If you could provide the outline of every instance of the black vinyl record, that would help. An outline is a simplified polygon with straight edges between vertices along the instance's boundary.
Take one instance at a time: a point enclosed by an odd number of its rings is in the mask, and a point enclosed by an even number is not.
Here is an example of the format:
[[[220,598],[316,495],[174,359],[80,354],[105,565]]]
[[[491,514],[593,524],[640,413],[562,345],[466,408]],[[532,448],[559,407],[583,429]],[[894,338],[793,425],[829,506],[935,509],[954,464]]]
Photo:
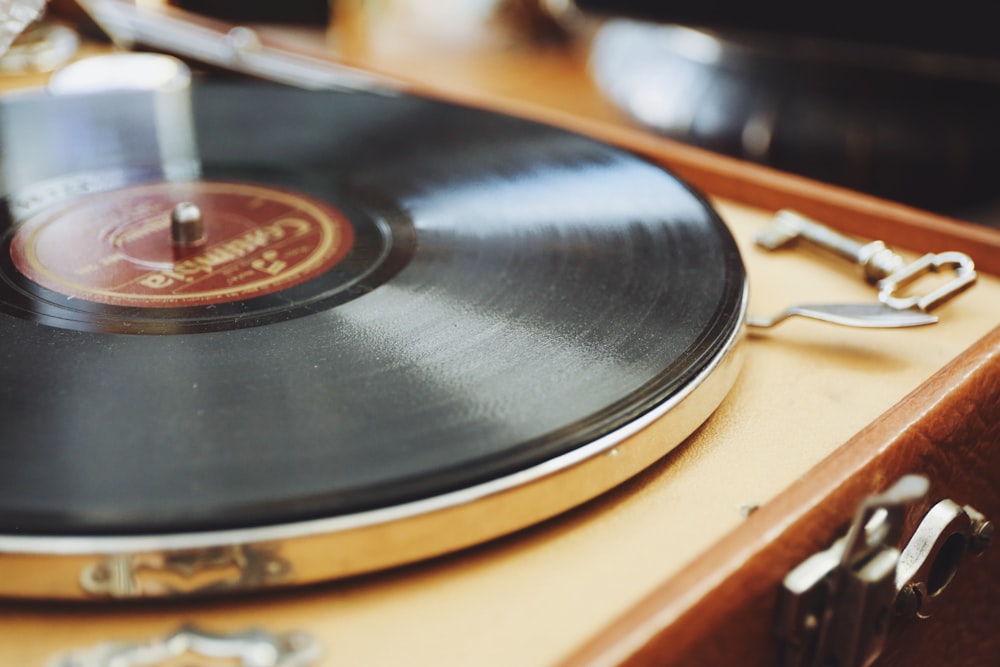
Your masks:
[[[501,115],[408,96],[306,91],[248,82],[194,82],[189,97],[190,127],[165,131],[162,99],[149,115],[134,95],[20,96],[0,104],[6,197],[0,259],[0,553],[169,551],[174,545],[243,543],[240,531],[304,525],[303,533],[325,532],[323,520],[367,516],[455,497],[456,504],[544,478],[589,448],[606,454],[636,429],[662,416],[729,360],[744,318],[745,276],[735,243],[712,208],[670,173],[629,154],[572,133]],[[163,230],[171,202],[202,201],[206,227],[231,225],[205,248],[185,249],[168,262],[139,246]],[[464,544],[543,518],[637,472],[628,469],[524,518],[491,528],[485,515]],[[335,576],[425,555],[417,553],[329,571],[300,579]],[[697,426],[684,425],[646,459],[660,457]],[[94,274],[123,271],[87,284]],[[698,419],[715,409],[723,390]]]

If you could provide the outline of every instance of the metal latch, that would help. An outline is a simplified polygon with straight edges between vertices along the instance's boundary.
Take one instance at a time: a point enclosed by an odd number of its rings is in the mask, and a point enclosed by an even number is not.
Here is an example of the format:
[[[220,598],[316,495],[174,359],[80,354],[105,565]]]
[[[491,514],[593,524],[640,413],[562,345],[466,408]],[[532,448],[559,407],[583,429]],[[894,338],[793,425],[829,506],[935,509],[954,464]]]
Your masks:
[[[779,596],[776,632],[784,644],[784,667],[867,667],[881,654],[892,617],[929,617],[966,555],[983,553],[992,538],[993,525],[973,508],[942,499],[927,514],[904,547],[899,548],[906,507],[926,496],[929,482],[919,475],[904,476],[885,493],[870,496],[862,502],[846,535],[827,549],[808,558],[786,575]]]

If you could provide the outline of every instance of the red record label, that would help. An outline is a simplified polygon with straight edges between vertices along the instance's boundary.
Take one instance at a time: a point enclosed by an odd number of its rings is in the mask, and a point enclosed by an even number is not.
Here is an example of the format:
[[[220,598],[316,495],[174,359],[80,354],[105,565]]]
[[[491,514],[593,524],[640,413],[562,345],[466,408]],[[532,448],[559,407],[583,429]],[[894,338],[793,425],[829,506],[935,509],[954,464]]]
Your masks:
[[[28,219],[15,233],[10,250],[14,265],[28,279],[64,295],[112,305],[150,307],[179,307],[221,303],[270,294],[302,283],[329,270],[348,254],[354,241],[354,231],[344,215],[328,205],[297,193],[260,184],[209,182],[140,184],[88,197],[55,211],[46,211]],[[171,239],[171,215],[177,203],[193,203],[201,212],[205,234],[203,242],[194,247],[176,246]]]

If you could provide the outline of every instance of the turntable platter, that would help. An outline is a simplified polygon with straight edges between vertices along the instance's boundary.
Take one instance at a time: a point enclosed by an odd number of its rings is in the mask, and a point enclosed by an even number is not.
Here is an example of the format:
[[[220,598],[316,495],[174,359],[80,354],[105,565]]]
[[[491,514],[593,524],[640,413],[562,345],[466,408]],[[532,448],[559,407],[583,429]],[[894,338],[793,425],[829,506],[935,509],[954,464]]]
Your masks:
[[[394,554],[296,576],[293,582],[348,574],[438,553],[535,522],[605,490],[673,448],[719,404],[733,379],[732,360],[744,316],[746,279],[737,248],[721,220],[702,198],[663,169],[593,140],[507,116],[410,97],[304,91],[249,83],[198,83],[191,98],[197,173],[184,178],[124,142],[114,150],[60,161],[58,144],[47,142],[30,164],[3,164],[5,172],[29,175],[9,184],[0,266],[0,418],[5,464],[0,470],[0,560],[39,554],[159,553],[215,545],[238,545],[333,533],[464,507],[604,458],[639,428],[678,412],[685,415],[657,447],[553,500],[531,495],[532,516],[493,520],[495,505],[471,516],[475,530]],[[260,278],[285,247],[229,246],[226,264],[196,265],[221,281],[158,300],[114,277],[80,286],[86,268],[134,243],[179,201],[201,203],[210,237],[199,258],[275,221],[296,218],[340,240],[300,245],[297,257],[318,257],[288,282]],[[74,103],[24,95],[2,103],[3,138],[50,122],[66,127]],[[177,275],[180,260],[135,251],[122,260],[133,285],[169,265]],[[80,135],[126,137],[147,120],[116,113],[112,129],[90,116]],[[461,532],[462,522],[442,521],[436,531]],[[699,407],[682,409],[698,393]]]

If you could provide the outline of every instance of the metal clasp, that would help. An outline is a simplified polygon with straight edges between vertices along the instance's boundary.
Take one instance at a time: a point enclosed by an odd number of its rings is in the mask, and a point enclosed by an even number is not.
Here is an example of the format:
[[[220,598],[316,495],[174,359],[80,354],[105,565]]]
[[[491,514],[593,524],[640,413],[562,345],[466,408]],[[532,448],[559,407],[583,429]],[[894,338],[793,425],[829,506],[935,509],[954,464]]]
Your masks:
[[[960,565],[968,555],[980,555],[990,544],[994,530],[993,524],[974,508],[968,505],[962,506],[949,499],[944,499],[933,506],[924,517],[900,556],[896,574],[897,599],[895,604],[897,612],[902,616],[928,618],[936,611]]]
[[[784,579],[778,605],[777,635],[785,641],[785,667],[827,666],[862,667],[869,665],[881,652],[896,597],[895,573],[900,552],[896,546],[902,531],[906,506],[924,497],[929,485],[924,477],[910,475],[904,477],[885,493],[868,497],[857,511],[848,533],[829,548],[809,558],[790,572]]]
[[[935,611],[960,566],[968,555],[979,555],[991,544],[994,525],[970,505],[961,506],[949,499],[941,500],[929,510],[902,549],[898,548],[906,507],[927,495],[928,483],[922,476],[905,476],[885,493],[868,497],[861,505],[847,534],[829,548],[806,559],[785,577],[779,594],[776,633],[784,642],[784,667],[868,667],[881,653],[892,617],[927,618]]]

